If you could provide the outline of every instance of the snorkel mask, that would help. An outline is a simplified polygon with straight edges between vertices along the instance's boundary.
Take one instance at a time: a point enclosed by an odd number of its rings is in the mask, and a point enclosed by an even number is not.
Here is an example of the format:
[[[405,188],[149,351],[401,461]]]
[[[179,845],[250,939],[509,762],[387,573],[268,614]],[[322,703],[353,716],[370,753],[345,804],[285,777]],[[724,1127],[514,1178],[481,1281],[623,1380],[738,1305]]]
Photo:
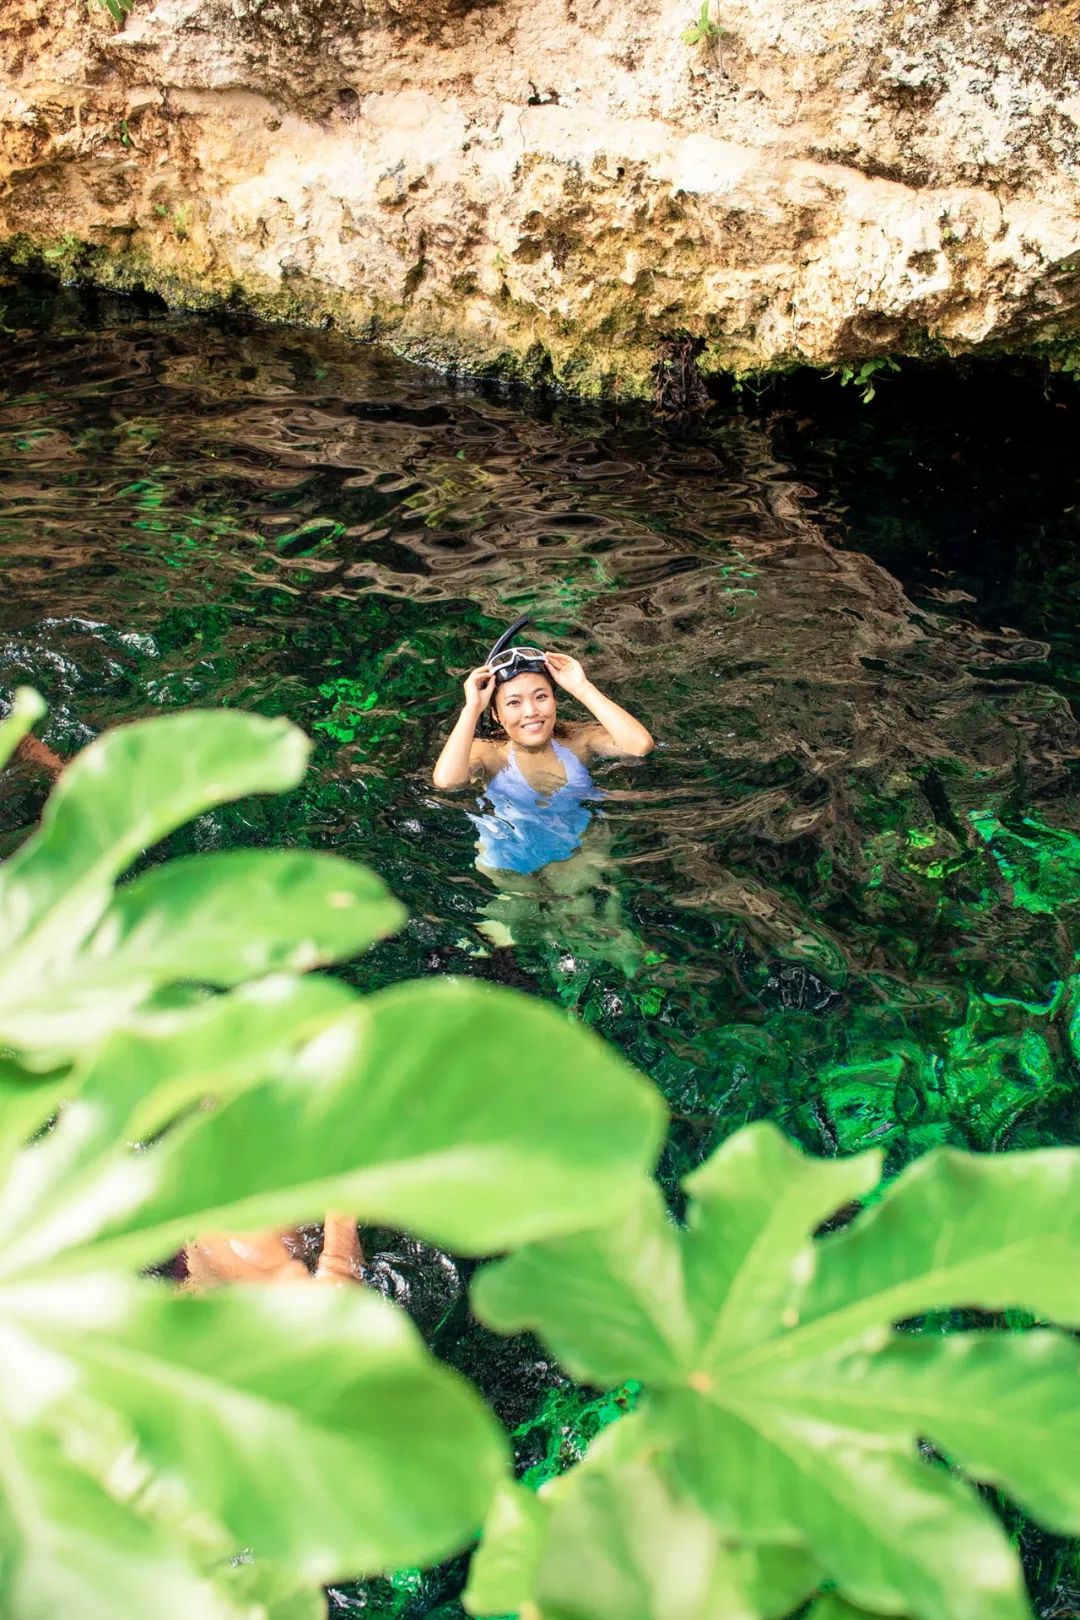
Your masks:
[[[511,647],[507,645],[522,628],[531,621],[527,613],[514,622],[498,639],[484,662],[492,669],[496,688],[520,674],[539,673],[551,680],[543,651],[533,646]]]

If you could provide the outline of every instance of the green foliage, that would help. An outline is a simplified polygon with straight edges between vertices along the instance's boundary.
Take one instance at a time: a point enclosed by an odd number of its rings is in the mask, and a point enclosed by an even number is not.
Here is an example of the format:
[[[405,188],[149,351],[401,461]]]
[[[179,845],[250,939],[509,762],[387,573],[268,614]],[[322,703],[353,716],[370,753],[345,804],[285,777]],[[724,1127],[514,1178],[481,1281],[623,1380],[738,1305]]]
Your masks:
[[[133,12],[136,0],[97,0],[97,4],[112,17],[113,21],[118,25],[122,25],[126,17]]]
[[[863,403],[868,404],[874,399],[876,392],[876,378],[887,372],[898,372],[900,368],[897,362],[889,357],[874,357],[859,364],[845,363],[826,374],[830,376],[838,376],[842,386],[854,386],[859,393]]]
[[[468,984],[408,985],[361,1002],[341,984],[281,971],[363,948],[401,918],[375,875],[299,851],[205,856],[156,867],[117,889],[114,881],[146,847],[188,816],[243,792],[290,787],[305,765],[307,742],[286,723],[208,711],[131,725],[96,742],[65,771],[36,833],[0,878],[0,913],[6,950],[5,1038],[20,1048],[0,1069],[0,1331],[6,1373],[0,1393],[0,1550],[6,1611],[34,1620],[62,1612],[109,1620],[152,1614],[187,1620],[298,1620],[321,1613],[320,1583],[441,1558],[468,1542],[506,1468],[506,1440],[465,1381],[433,1361],[405,1316],[368,1290],[243,1289],[196,1297],[135,1275],[202,1230],[303,1223],[337,1207],[481,1254],[616,1216],[655,1157],[663,1112],[658,1097],[613,1055],[549,1008]],[[3,739],[9,745],[35,708],[23,697]]]
[[[179,859],[121,878],[183,820],[251,792],[286,791],[300,779],[309,746],[286,722],[194,710],[123,728],[97,741],[64,772],[37,831],[0,873],[0,1037],[8,1047],[0,1068],[0,1564],[12,1613],[315,1620],[321,1583],[432,1562],[462,1548],[486,1520],[466,1596],[469,1610],[547,1620],[781,1620],[808,1599],[818,1620],[900,1612],[921,1620],[1022,1620],[1027,1613],[1016,1557],[968,1478],[997,1488],[1058,1534],[1080,1531],[1080,1427],[1073,1413],[1080,1349],[1044,1323],[1080,1326],[1080,1155],[1066,1148],[992,1158],[933,1152],[879,1192],[879,1155],[815,1161],[765,1123],[738,1132],[685,1181],[690,1215],[677,1227],[650,1179],[664,1114],[656,1093],[583,1029],[543,1004],[463,981],[406,984],[359,999],[341,983],[300,972],[363,951],[403,917],[375,874],[304,850],[248,850]],[[538,1493],[509,1482],[506,1438],[471,1387],[432,1359],[405,1317],[367,1290],[227,1290],[200,1298],[138,1276],[201,1231],[299,1225],[330,1207],[474,1256],[517,1250],[476,1279],[473,1306],[498,1331],[537,1330],[575,1379],[616,1393],[592,1400],[589,1452],[559,1477],[555,1450],[531,1471]],[[1051,1049],[1037,1035],[1015,1052],[982,997],[948,1048],[957,1092],[967,1069],[992,1072],[1003,1091],[1025,1073],[1044,1086]],[[925,1316],[958,1308],[1031,1313],[1037,1327],[938,1334]],[[1080,979],[1032,1010],[1080,1046]],[[24,691],[0,733],[9,754],[41,710]],[[984,827],[1016,869],[1023,853]]]
[[[60,259],[69,259],[79,250],[79,238],[74,236],[69,230],[65,230],[63,236],[53,243],[52,248],[42,248],[42,258],[54,264]]]
[[[164,220],[168,220],[178,240],[186,240],[193,206],[191,203],[184,203],[172,208],[165,204],[155,204],[153,210],[154,214]]]
[[[300,851],[246,851],[211,855],[156,868],[117,890],[115,881],[146,849],[192,817],[214,806],[254,792],[282,792],[304,775],[308,742],[288,723],[237,714],[190,711],[120,728],[96,741],[67,768],[50,797],[39,829],[0,871],[0,1037],[29,1067],[44,1068],[83,1055],[135,1010],[178,981],[223,987],[278,969],[303,970],[354,955],[399,926],[405,914],[373,874],[334,857]]]
[[[851,1604],[834,1592],[823,1597],[816,1603],[811,1611],[809,1620],[872,1620],[867,1611]]]
[[[728,1542],[769,1549],[765,1563],[801,1548],[855,1605],[932,1620],[1018,1620],[1027,1613],[1018,1563],[989,1512],[963,1480],[919,1456],[919,1443],[928,1440],[971,1477],[996,1485],[1058,1533],[1080,1531],[1080,1437],[1073,1394],[1080,1365],[1076,1341],[1053,1332],[933,1334],[895,1331],[895,1323],[962,1305],[996,1312],[1013,1306],[1075,1327],[1080,1318],[1080,1158],[1069,1149],[985,1159],[951,1152],[931,1153],[903,1174],[862,1217],[817,1239],[821,1224],[874,1193],[880,1162],[875,1153],[835,1162],[808,1160],[768,1125],[738,1132],[684,1183],[693,1200],[686,1230],[674,1227],[653,1188],[618,1223],[525,1249],[477,1278],[473,1306],[500,1332],[536,1329],[574,1377],[604,1386],[636,1376],[648,1390],[637,1413],[602,1436],[585,1462],[561,1483],[539,1547],[529,1541],[528,1597],[543,1620],[606,1620],[617,1598],[629,1615],[686,1620],[752,1613],[743,1580],[729,1569]],[[671,1606],[651,1575],[662,1549],[647,1551],[644,1523],[666,1513],[682,1527],[680,1569],[696,1571],[683,1607]],[[468,1599],[474,1612],[489,1612],[484,1560]],[[504,1572],[512,1561],[496,1534],[483,1558]],[[581,1573],[572,1610],[563,1573],[568,1554]]]
[[[518,1612],[532,1620],[636,1620],[785,1620],[820,1583],[821,1571],[810,1556],[794,1548],[771,1548],[766,1552],[730,1541],[711,1517],[675,1488],[662,1461],[640,1446],[629,1422],[613,1444],[597,1444],[584,1463],[536,1496],[517,1485],[500,1487],[485,1525],[483,1542],[473,1558],[464,1601],[469,1612],[481,1614]]]
[[[701,8],[698,16],[680,36],[682,42],[691,47],[703,41],[717,40],[728,36],[729,30],[709,19],[709,10],[710,0],[702,0]]]

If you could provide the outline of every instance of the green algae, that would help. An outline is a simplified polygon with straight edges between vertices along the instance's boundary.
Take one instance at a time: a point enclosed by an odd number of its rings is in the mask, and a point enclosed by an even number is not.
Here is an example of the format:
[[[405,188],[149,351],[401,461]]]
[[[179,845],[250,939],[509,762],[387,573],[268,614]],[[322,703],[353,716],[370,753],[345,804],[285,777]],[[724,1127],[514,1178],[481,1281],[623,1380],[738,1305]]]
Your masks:
[[[19,494],[0,508],[3,678],[37,682],[51,699],[48,741],[68,753],[97,728],[155,707],[226,703],[297,719],[317,740],[313,772],[297,794],[225,808],[176,838],[177,849],[299,843],[349,853],[376,866],[410,910],[409,927],[346,971],[364,989],[431,971],[506,978],[555,1001],[613,1042],[662,1087],[675,1118],[661,1169],[667,1192],[739,1123],[768,1117],[812,1151],[829,1155],[882,1148],[890,1172],[939,1143],[994,1150],[1080,1140],[1080,974],[1077,970],[1075,730],[1063,684],[1077,664],[1075,566],[1039,550],[1000,609],[1001,563],[956,578],[925,527],[914,531],[936,569],[929,587],[964,585],[962,604],[904,594],[877,565],[914,525],[902,502],[901,452],[873,445],[873,415],[853,400],[832,441],[858,470],[857,495],[888,493],[888,531],[861,521],[856,497],[844,501],[852,549],[821,546],[789,512],[796,479],[805,505],[831,485],[811,458],[776,452],[780,433],[720,412],[687,442],[636,419],[513,407],[503,394],[456,392],[329,335],[218,329],[163,315],[84,335],[66,305],[55,336],[13,344],[0,422],[0,463]],[[478,873],[466,802],[432,792],[429,763],[456,711],[463,675],[509,618],[529,608],[543,637],[566,640],[656,732],[662,744],[646,763],[598,765],[611,847],[588,904],[521,901],[516,950],[478,955],[477,925],[493,893]],[[469,1320],[447,1256],[415,1259],[417,1293],[447,1285],[423,1331],[498,1404],[525,1474],[536,1481],[567,1463],[619,1408],[617,1397],[575,1388],[529,1344],[491,1345]],[[342,1612],[408,1617],[455,1615],[456,1567],[401,1574],[335,1600]],[[34,818],[41,790],[12,772],[0,797],[8,830]],[[912,457],[935,455],[920,419],[903,425]],[[1066,484],[1040,522],[1054,530],[1074,498]]]
[[[987,845],[1000,871],[1011,887],[1014,904],[1034,914],[1051,915],[1080,902],[1080,836],[1073,832],[1048,826],[1035,817],[1023,816],[1014,827],[1007,827],[989,811],[971,811],[970,819],[977,832]]]

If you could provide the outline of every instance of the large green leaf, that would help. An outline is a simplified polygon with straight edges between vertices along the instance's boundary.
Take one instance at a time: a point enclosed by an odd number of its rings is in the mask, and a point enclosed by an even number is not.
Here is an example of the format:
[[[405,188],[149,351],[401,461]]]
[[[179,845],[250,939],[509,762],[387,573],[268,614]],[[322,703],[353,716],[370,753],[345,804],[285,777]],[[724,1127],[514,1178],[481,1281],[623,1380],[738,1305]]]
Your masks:
[[[832,1235],[813,1237],[827,1216],[871,1190],[875,1157],[828,1163],[809,1162],[767,1125],[739,1132],[686,1185],[694,1198],[686,1231],[675,1232],[654,1190],[617,1224],[536,1245],[481,1273],[473,1289],[477,1314],[503,1332],[538,1329],[575,1377],[604,1384],[637,1375],[650,1385],[640,1418],[658,1447],[670,1451],[676,1478],[725,1535],[811,1547],[848,1597],[872,1610],[913,1613],[927,1620],[1016,1620],[1027,1613],[1017,1563],[997,1526],[969,1487],[920,1458],[917,1442],[928,1438],[974,1476],[997,1483],[1056,1531],[1080,1531],[1080,1428],[1075,1400],[1080,1358],[1073,1342],[1051,1333],[946,1337],[895,1333],[894,1323],[937,1308],[1019,1306],[1073,1325],[1080,1321],[1080,1153],[1066,1149],[989,1159],[953,1153],[932,1154],[905,1172],[868,1213]]]
[[[291,723],[223,711],[187,711],[123,726],[100,737],[69,764],[48,798],[39,831],[7,862],[0,877],[0,946],[7,950],[17,943],[45,958],[64,943],[64,929],[73,928],[81,938],[105,908],[113,881],[141,854],[175,828],[213,806],[250,793],[285,791],[301,779],[311,745]]]
[[[664,1123],[657,1094],[585,1032],[549,1009],[471,985],[415,986],[361,1003],[336,983],[281,974],[354,952],[397,923],[401,913],[369,873],[302,852],[216,856],[150,871],[117,893],[115,879],[174,826],[230,796],[291,786],[299,777],[308,745],[291,726],[225,714],[187,715],[130,727],[103,739],[68,767],[39,830],[0,876],[0,1038],[17,1047],[0,1074],[0,1389],[0,1574],[21,1615],[254,1617],[253,1606],[286,1620],[308,1615],[318,1582],[440,1557],[463,1544],[480,1521],[505,1462],[502,1437],[469,1388],[433,1363],[405,1320],[375,1297],[347,1289],[181,1295],[130,1275],[204,1229],[288,1225],[339,1207],[480,1253],[615,1217],[653,1162]]]
[[[279,1071],[318,1034],[357,1006],[355,995],[340,982],[317,974],[302,978],[273,974],[221,996],[210,996],[195,1006],[143,1015],[137,1028],[111,1037],[80,1070],[82,1098],[99,1111],[102,1126],[96,1143],[141,1142],[155,1135],[193,1104],[212,1099],[217,1105]]]
[[[542,1620],[719,1620],[756,1620],[745,1593],[740,1589],[737,1570],[712,1520],[694,1504],[677,1500],[656,1467],[644,1462],[626,1462],[614,1471],[582,1468],[566,1478],[564,1490],[552,1489],[551,1521],[546,1546],[536,1574],[536,1604]]]
[[[6,764],[38,719],[44,715],[46,708],[44,701],[36,691],[27,687],[18,687],[14,694],[11,710],[0,725],[0,769]]]
[[[56,959],[9,1006],[0,1001],[0,1038],[15,1047],[60,1054],[85,1050],[166,984],[182,980],[223,987],[285,968],[300,971],[357,954],[400,926],[406,914],[373,872],[339,858],[305,851],[243,851],[182,859],[148,872],[119,890],[89,937],[69,956]]]
[[[506,1480],[497,1490],[484,1523],[482,1541],[471,1558],[467,1585],[462,1602],[468,1613],[483,1616],[516,1614],[533,1600],[538,1569],[549,1530],[551,1505],[524,1487]]]
[[[137,858],[177,826],[214,805],[254,792],[281,791],[299,782],[310,747],[301,732],[286,722],[219,711],[190,711],[123,727],[97,740],[68,766],[47,802],[41,826],[0,872],[0,1040],[17,1050],[24,1063],[47,1068],[87,1050],[163,986],[182,980],[224,986],[282,967],[305,968],[355,954],[401,923],[404,913],[373,874],[332,857],[305,852],[238,852],[183,861],[148,872],[116,893],[114,883]]]
[[[230,1599],[244,1610],[245,1620],[291,1620],[327,1620],[327,1601],[322,1589],[306,1581],[280,1562],[253,1558],[246,1552],[242,1557],[230,1559],[227,1565],[215,1569],[215,1578]]]
[[[3,1330],[11,1351],[5,1367],[21,1387],[0,1394],[10,1425],[81,1447],[82,1465],[137,1508],[148,1478],[168,1481],[170,1522],[207,1537],[207,1521],[220,1527],[224,1547],[282,1561],[311,1584],[439,1558],[465,1544],[482,1518],[505,1463],[505,1444],[494,1419],[463,1379],[434,1362],[405,1315],[367,1289],[294,1287],[225,1289],[201,1297],[114,1276],[85,1277],[67,1288],[42,1282],[3,1291]],[[121,1431],[132,1441],[121,1473],[114,1441]],[[32,1360],[20,1351],[19,1337],[33,1346]]]
[[[0,1278],[33,1263],[71,1272],[160,1261],[201,1228],[238,1230],[289,1225],[317,1218],[326,1207],[353,1210],[363,1219],[408,1229],[464,1253],[491,1253],[517,1242],[603,1220],[627,1205],[655,1158],[663,1128],[663,1105],[654,1090],[590,1033],[545,1005],[473,983],[411,984],[371,996],[325,1028],[277,1078],[208,1113],[197,1113],[146,1153],[100,1148],[102,1102],[92,1091],[71,1106],[48,1140],[27,1153],[0,1246]],[[47,1216],[31,1210],[32,1187],[40,1182],[55,1189]]]
[[[497,1494],[473,1559],[463,1603],[469,1613],[479,1615],[519,1613],[531,1620],[779,1620],[785,1620],[820,1583],[815,1563],[796,1548],[733,1546],[704,1511],[678,1491],[658,1450],[630,1442],[605,1445],[607,1430],[580,1465],[543,1487],[538,1497],[518,1486],[504,1486]],[[641,1436],[632,1421],[617,1424],[615,1429]]]
[[[344,1192],[391,1184],[399,1211],[431,1212],[444,1198],[448,1220],[498,1246],[515,1222],[531,1230],[566,1223],[571,1211],[594,1217],[622,1200],[655,1153],[662,1109],[640,1081],[587,1034],[548,1009],[468,985],[418,986],[362,1004],[330,980],[269,978],[178,1012],[144,1017],[137,1031],[113,1034],[86,1066],[82,1089],[45,1136],[18,1154],[0,1204],[0,1405],[10,1432],[52,1464],[45,1481],[75,1462],[77,1475],[58,1487],[85,1496],[91,1474],[104,1493],[73,1556],[94,1614],[108,1561],[97,1528],[126,1509],[134,1516],[118,1546],[154,1545],[146,1515],[203,1549],[192,1568],[247,1548],[259,1566],[280,1561],[310,1584],[438,1558],[462,1545],[480,1522],[506,1457],[494,1422],[465,1384],[433,1363],[403,1316],[362,1291],[285,1289],[182,1296],[118,1272],[208,1225],[228,1224],[256,1183],[268,1205],[279,1195],[295,1219],[318,1217],[326,1200],[349,1208]],[[67,1589],[41,1576],[56,1534],[27,1501],[17,1556],[31,1606]],[[589,1188],[580,1166],[603,1152],[599,1136],[609,1110],[625,1121],[612,1135],[612,1163]],[[148,1613],[133,1552],[113,1613]],[[512,1026],[536,1057],[519,1063],[520,1093],[506,1089],[504,1049]],[[218,1613],[210,1587],[188,1571],[189,1614]],[[168,1233],[153,1205],[181,1198],[186,1214]],[[304,1611],[306,1594],[286,1587],[278,1605],[284,1619]],[[18,1468],[0,1469],[0,1496],[19,1490]],[[126,1225],[136,1247],[95,1235]],[[184,1122],[148,1145],[136,1144],[180,1115]],[[214,1109],[190,1109],[208,1095]]]
[[[19,1146],[64,1091],[80,1090],[53,1131],[15,1163],[12,1174],[0,1186],[0,1272],[15,1275],[41,1265],[84,1235],[87,1219],[103,1219],[121,1196],[136,1197],[154,1182],[146,1171],[153,1161],[132,1146],[152,1136],[199,1101],[222,1102],[280,1070],[319,1033],[357,1005],[349,989],[328,979],[272,976],[182,1011],[145,1016],[136,1031],[115,1033],[80,1070],[79,1082],[11,1080],[0,1093],[14,1119]]]
[[[116,1620],[120,1617],[153,1616],[155,1620],[245,1620],[245,1613],[226,1598],[219,1585],[198,1574],[161,1529],[127,1511],[86,1474],[70,1465],[53,1442],[34,1432],[7,1431],[0,1435],[0,1593],[4,1614],[18,1620],[56,1620],[66,1614],[84,1620]]]
[[[1043,1329],[1019,1335],[991,1333],[895,1336],[886,1346],[869,1354],[855,1354],[819,1368],[814,1361],[789,1366],[773,1387],[790,1397],[807,1417],[837,1421],[872,1438],[890,1434],[904,1440],[914,1432],[931,1434],[938,1446],[976,1479],[998,1486],[1039,1515],[1044,1523],[1068,1533],[1080,1523],[1080,1406],[1073,1394],[1080,1380],[1080,1347],[1073,1338]],[[1044,1450],[1052,1423],[1054,1460],[1048,1468]]]
[[[591,1035],[549,1008],[474,984],[409,985],[361,1003],[332,981],[272,977],[172,1013],[144,1014],[137,1030],[113,1033],[84,1067],[82,1087],[46,1135],[19,1153],[0,1201],[0,1342],[7,1376],[0,1397],[13,1427],[78,1452],[81,1468],[115,1491],[130,1480],[133,1513],[166,1491],[169,1522],[204,1543],[215,1525],[221,1547],[285,1562],[312,1583],[436,1558],[461,1545],[482,1518],[505,1457],[492,1421],[472,1394],[430,1360],[406,1322],[377,1298],[351,1292],[280,1290],[184,1298],[125,1278],[121,1269],[162,1258],[199,1229],[299,1222],[336,1206],[490,1253],[510,1240],[609,1216],[625,1204],[656,1155],[664,1111],[656,1095]],[[520,1048],[508,1085],[506,1050]]]
[[[855,1607],[834,1591],[818,1599],[810,1613],[809,1620],[876,1620],[864,1609]]]
[[[30,1137],[46,1123],[69,1088],[69,1070],[65,1068],[46,1075],[29,1072],[10,1056],[1,1056],[0,1061],[0,1188],[11,1162]]]
[[[730,1554],[741,1588],[745,1593],[752,1609],[763,1620],[788,1620],[812,1592],[821,1585],[822,1575],[819,1563],[805,1548],[780,1544],[737,1543],[731,1546]]]
[[[1064,1148],[983,1157],[944,1149],[924,1157],[903,1173],[865,1218],[822,1243],[819,1265],[799,1299],[799,1348],[824,1344],[932,1310],[970,1304],[992,1311],[1013,1306],[1080,1327],[1080,1274],[1075,1263],[1080,1249],[1080,1205],[1077,1152]],[[787,1352],[777,1344],[771,1353],[783,1357]]]

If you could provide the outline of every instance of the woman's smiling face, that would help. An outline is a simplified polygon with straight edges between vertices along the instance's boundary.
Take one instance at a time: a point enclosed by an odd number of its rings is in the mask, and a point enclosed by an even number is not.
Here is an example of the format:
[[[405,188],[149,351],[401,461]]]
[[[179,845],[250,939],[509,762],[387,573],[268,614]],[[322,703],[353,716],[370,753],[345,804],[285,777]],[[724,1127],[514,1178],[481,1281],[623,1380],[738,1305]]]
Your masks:
[[[502,684],[496,692],[494,705],[496,714],[511,741],[530,748],[543,747],[551,740],[556,718],[556,703],[552,685],[546,676],[538,673],[523,673]]]

